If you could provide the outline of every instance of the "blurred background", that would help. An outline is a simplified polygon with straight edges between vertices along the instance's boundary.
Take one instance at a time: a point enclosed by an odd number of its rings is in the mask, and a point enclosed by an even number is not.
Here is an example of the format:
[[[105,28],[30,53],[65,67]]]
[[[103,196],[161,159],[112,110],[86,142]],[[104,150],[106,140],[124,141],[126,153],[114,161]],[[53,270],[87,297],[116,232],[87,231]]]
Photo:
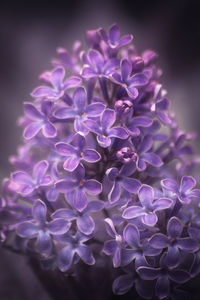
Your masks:
[[[163,69],[162,83],[167,90],[169,97],[172,101],[172,107],[175,111],[181,128],[190,132],[200,132],[200,11],[200,0],[177,0],[169,1],[151,0],[147,1],[141,0],[98,0],[48,1],[28,1],[24,2],[7,0],[0,3],[0,101],[1,105],[0,114],[0,179],[9,176],[10,169],[8,157],[16,152],[16,148],[21,138],[21,130],[16,127],[16,120],[23,112],[22,102],[31,100],[30,93],[38,84],[38,75],[42,72],[51,68],[50,61],[56,54],[56,47],[61,46],[70,49],[73,41],[79,39],[83,40],[86,30],[101,27],[108,28],[114,21],[118,24],[123,34],[132,33],[138,50],[142,51],[148,48],[155,50],[159,55],[158,65]],[[0,300],[7,300],[50,300],[50,298],[42,288],[39,282],[30,269],[25,259],[18,255],[10,253],[6,250],[0,250]],[[198,133],[196,146],[199,153],[200,138]]]

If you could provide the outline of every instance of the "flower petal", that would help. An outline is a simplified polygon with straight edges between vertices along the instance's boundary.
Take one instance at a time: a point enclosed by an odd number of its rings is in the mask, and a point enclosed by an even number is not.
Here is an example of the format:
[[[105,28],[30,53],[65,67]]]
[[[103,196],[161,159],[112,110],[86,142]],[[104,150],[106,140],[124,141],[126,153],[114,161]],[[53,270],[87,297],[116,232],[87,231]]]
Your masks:
[[[78,155],[77,154],[77,152],[75,148],[71,145],[63,142],[58,142],[60,143],[55,144],[56,151],[61,155],[66,156]]]
[[[175,238],[180,237],[183,230],[183,226],[180,220],[176,217],[172,217],[169,221],[167,226],[167,230],[168,234],[171,238]]]
[[[124,128],[120,127],[113,127],[108,133],[109,137],[116,137],[122,139],[127,139],[129,135],[127,131]]]
[[[89,247],[89,246],[84,245],[82,244],[81,246],[80,244],[76,250],[78,254],[81,258],[86,264],[91,265],[95,264],[95,260]]]
[[[150,226],[155,226],[156,222],[157,224],[158,219],[157,215],[154,213],[149,213],[142,216],[142,221],[145,225]]]
[[[41,129],[43,125],[43,122],[33,122],[29,124],[25,129],[23,134],[24,138],[28,140],[31,139],[37,135]]]
[[[77,218],[77,226],[80,231],[84,234],[88,235],[92,234],[95,228],[95,224],[92,218],[86,214],[84,215],[83,215]]]
[[[32,209],[32,214],[34,218],[34,219],[40,223],[44,224],[46,220],[47,208],[45,203],[40,200],[37,200]]]
[[[163,165],[163,163],[161,159],[157,154],[153,153],[149,153],[151,152],[142,154],[141,158],[146,162],[152,165],[152,166],[159,167]]]
[[[122,217],[126,219],[132,219],[137,217],[142,216],[146,213],[145,212],[144,208],[143,208],[139,206],[131,206],[124,210]]]
[[[77,187],[77,183],[75,182],[62,179],[63,180],[60,180],[55,183],[55,187],[58,191],[62,193],[66,193],[73,190]]]
[[[74,93],[73,98],[74,103],[78,110],[78,111],[83,112],[85,107],[86,107],[86,92],[84,88],[82,87],[80,87],[76,89]]]
[[[37,242],[36,246],[40,253],[41,253],[47,256],[51,253],[52,247],[52,241],[50,236],[47,232],[43,231],[40,231],[38,235]]]
[[[31,119],[32,120],[43,120],[43,116],[37,108],[31,103],[29,103],[25,102],[24,105],[24,111],[27,117]]]
[[[77,189],[76,189],[74,194],[73,201],[73,205],[77,210],[81,212],[82,211],[86,208],[87,204],[87,198],[83,190],[84,189],[79,188]]]
[[[182,250],[186,252],[192,253],[198,250],[199,249],[198,244],[198,243],[195,239],[187,237],[183,238],[177,239],[177,246]]]
[[[101,119],[101,123],[103,131],[109,129],[115,122],[116,118],[116,114],[114,110],[110,109],[105,109],[103,113]]]
[[[181,180],[180,189],[181,192],[184,193],[191,191],[195,186],[196,184],[196,182],[194,178],[190,176],[183,176]]]
[[[87,116],[91,117],[95,117],[101,115],[101,114],[104,110],[105,109],[105,105],[102,103],[93,103],[89,105],[88,105],[85,110],[85,112],[87,115]]]
[[[153,202],[153,210],[156,211],[167,209],[171,207],[173,202],[172,201],[171,199],[165,198],[161,198],[156,200]]]
[[[155,234],[150,238],[149,243],[153,248],[158,249],[162,249],[167,247],[169,242],[169,240],[167,236],[161,233],[156,233],[158,234]]]
[[[100,184],[97,180],[91,179],[89,181],[88,179],[85,183],[84,188],[85,188],[87,193],[91,195],[96,195],[100,194],[102,190],[102,187],[101,182]]]
[[[124,228],[123,235],[125,240],[128,244],[131,247],[136,248],[136,249],[140,247],[140,236],[138,228],[134,225],[133,224],[129,224]]]
[[[140,184],[139,180],[132,178],[124,177],[121,182],[122,182],[122,187],[123,185],[124,189],[131,193],[136,194],[138,191],[141,185],[141,182]]]
[[[48,138],[52,138],[56,137],[57,133],[57,131],[54,125],[49,122],[47,122],[44,126],[43,124],[42,131],[43,135]]]
[[[137,270],[138,273],[142,279],[147,280],[154,280],[158,278],[160,273],[161,268],[154,268],[143,266],[145,267],[139,267]]]
[[[86,161],[91,163],[98,162],[101,158],[100,154],[95,150],[90,149],[86,149],[84,152],[83,160],[84,159]]]
[[[66,233],[69,229],[71,225],[71,223],[67,222],[69,221],[63,218],[57,218],[48,223],[48,231],[52,234],[58,235]]]
[[[39,182],[41,178],[45,175],[49,166],[49,163],[45,160],[41,160],[43,161],[39,161],[34,167],[33,172],[33,178],[38,182]]]
[[[74,254],[74,248],[73,250],[71,246],[70,246],[66,246],[68,247],[64,247],[60,252],[58,256],[58,268],[63,272],[67,271],[71,266],[73,260]]]
[[[143,207],[148,208],[146,209],[151,209],[152,203],[154,199],[154,191],[152,187],[144,184],[140,187],[138,194],[139,199]]]
[[[18,235],[22,237],[23,238],[29,238],[29,239],[37,237],[39,229],[38,228],[36,225],[29,221],[26,221],[18,225],[16,230]]]
[[[65,161],[63,165],[63,168],[68,171],[71,172],[73,172],[78,166],[80,162],[80,157],[74,156],[70,156],[72,157],[68,157]]]

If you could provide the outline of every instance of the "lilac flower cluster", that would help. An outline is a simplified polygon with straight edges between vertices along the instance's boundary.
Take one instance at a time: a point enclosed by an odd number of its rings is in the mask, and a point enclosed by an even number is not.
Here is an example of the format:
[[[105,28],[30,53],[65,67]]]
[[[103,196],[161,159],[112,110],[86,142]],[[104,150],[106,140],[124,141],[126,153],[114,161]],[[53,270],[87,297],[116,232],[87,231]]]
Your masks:
[[[161,71],[155,65],[156,53],[148,50],[139,55],[132,43],[132,35],[121,36],[117,25],[112,25],[108,32],[101,28],[87,32],[86,39],[89,49],[84,51],[80,42],[75,43],[71,54],[63,48],[58,48],[58,59],[53,60],[53,69],[42,74],[40,78],[44,83],[32,92],[33,101],[24,103],[24,117],[20,118],[19,124],[23,129],[23,143],[18,150],[18,154],[10,159],[15,170],[10,177],[4,180],[2,185],[0,217],[2,245],[11,243],[14,248],[34,256],[40,261],[51,261],[49,269],[68,273],[74,272],[75,276],[81,261],[98,269],[100,258],[110,259],[111,263],[106,266],[115,274],[116,267],[122,274],[113,281],[113,292],[121,295],[135,288],[138,294],[145,299],[183,298],[185,292],[179,287],[200,273],[200,191],[194,178],[188,175],[196,163],[190,143],[194,136],[185,133],[179,129],[173,113],[169,110],[170,102],[160,82]]]

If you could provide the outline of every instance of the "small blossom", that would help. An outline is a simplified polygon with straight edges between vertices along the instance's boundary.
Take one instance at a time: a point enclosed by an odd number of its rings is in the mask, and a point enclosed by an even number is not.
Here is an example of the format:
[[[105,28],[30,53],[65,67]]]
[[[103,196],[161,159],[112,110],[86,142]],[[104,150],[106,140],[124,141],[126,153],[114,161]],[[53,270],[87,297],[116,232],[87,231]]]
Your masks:
[[[158,218],[156,212],[159,211],[170,208],[172,204],[172,200],[171,200],[167,198],[162,198],[155,200],[154,199],[154,191],[150,186],[146,185],[142,185],[139,190],[138,192],[138,196],[140,201],[141,206],[131,206],[125,209],[123,213],[123,217],[127,219],[131,219],[139,217],[141,217],[144,224],[148,226],[153,226],[157,224]]]

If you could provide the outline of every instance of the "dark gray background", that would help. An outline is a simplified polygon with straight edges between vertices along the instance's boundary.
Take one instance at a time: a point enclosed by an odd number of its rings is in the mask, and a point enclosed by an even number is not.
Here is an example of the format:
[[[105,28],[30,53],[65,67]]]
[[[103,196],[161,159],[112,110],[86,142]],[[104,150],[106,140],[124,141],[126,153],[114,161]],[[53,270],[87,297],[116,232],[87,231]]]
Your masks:
[[[1,139],[0,150],[0,179],[9,175],[10,167],[8,161],[8,157],[16,152],[16,148],[21,138],[21,130],[16,127],[16,120],[23,112],[22,102],[31,100],[29,94],[38,83],[37,77],[42,71],[51,68],[50,59],[56,55],[55,50],[57,46],[70,47],[73,40],[83,38],[85,30],[97,28],[101,26],[107,28],[114,22],[118,23],[123,33],[133,33],[139,52],[149,47],[159,53],[160,58],[158,64],[163,70],[162,82],[167,89],[181,127],[186,130],[200,132],[200,85],[199,81],[200,75],[200,2],[189,0],[160,1],[110,0],[92,1],[77,0],[61,2],[57,0],[53,2],[47,1],[32,1],[24,3],[19,1],[6,1],[0,5],[0,99],[1,103],[0,116],[0,135]],[[26,260],[15,254],[9,253],[5,250],[0,250],[0,300],[27,300],[40,299],[45,300],[50,299],[41,288],[40,284],[27,265]],[[200,140],[197,136],[197,152]]]

